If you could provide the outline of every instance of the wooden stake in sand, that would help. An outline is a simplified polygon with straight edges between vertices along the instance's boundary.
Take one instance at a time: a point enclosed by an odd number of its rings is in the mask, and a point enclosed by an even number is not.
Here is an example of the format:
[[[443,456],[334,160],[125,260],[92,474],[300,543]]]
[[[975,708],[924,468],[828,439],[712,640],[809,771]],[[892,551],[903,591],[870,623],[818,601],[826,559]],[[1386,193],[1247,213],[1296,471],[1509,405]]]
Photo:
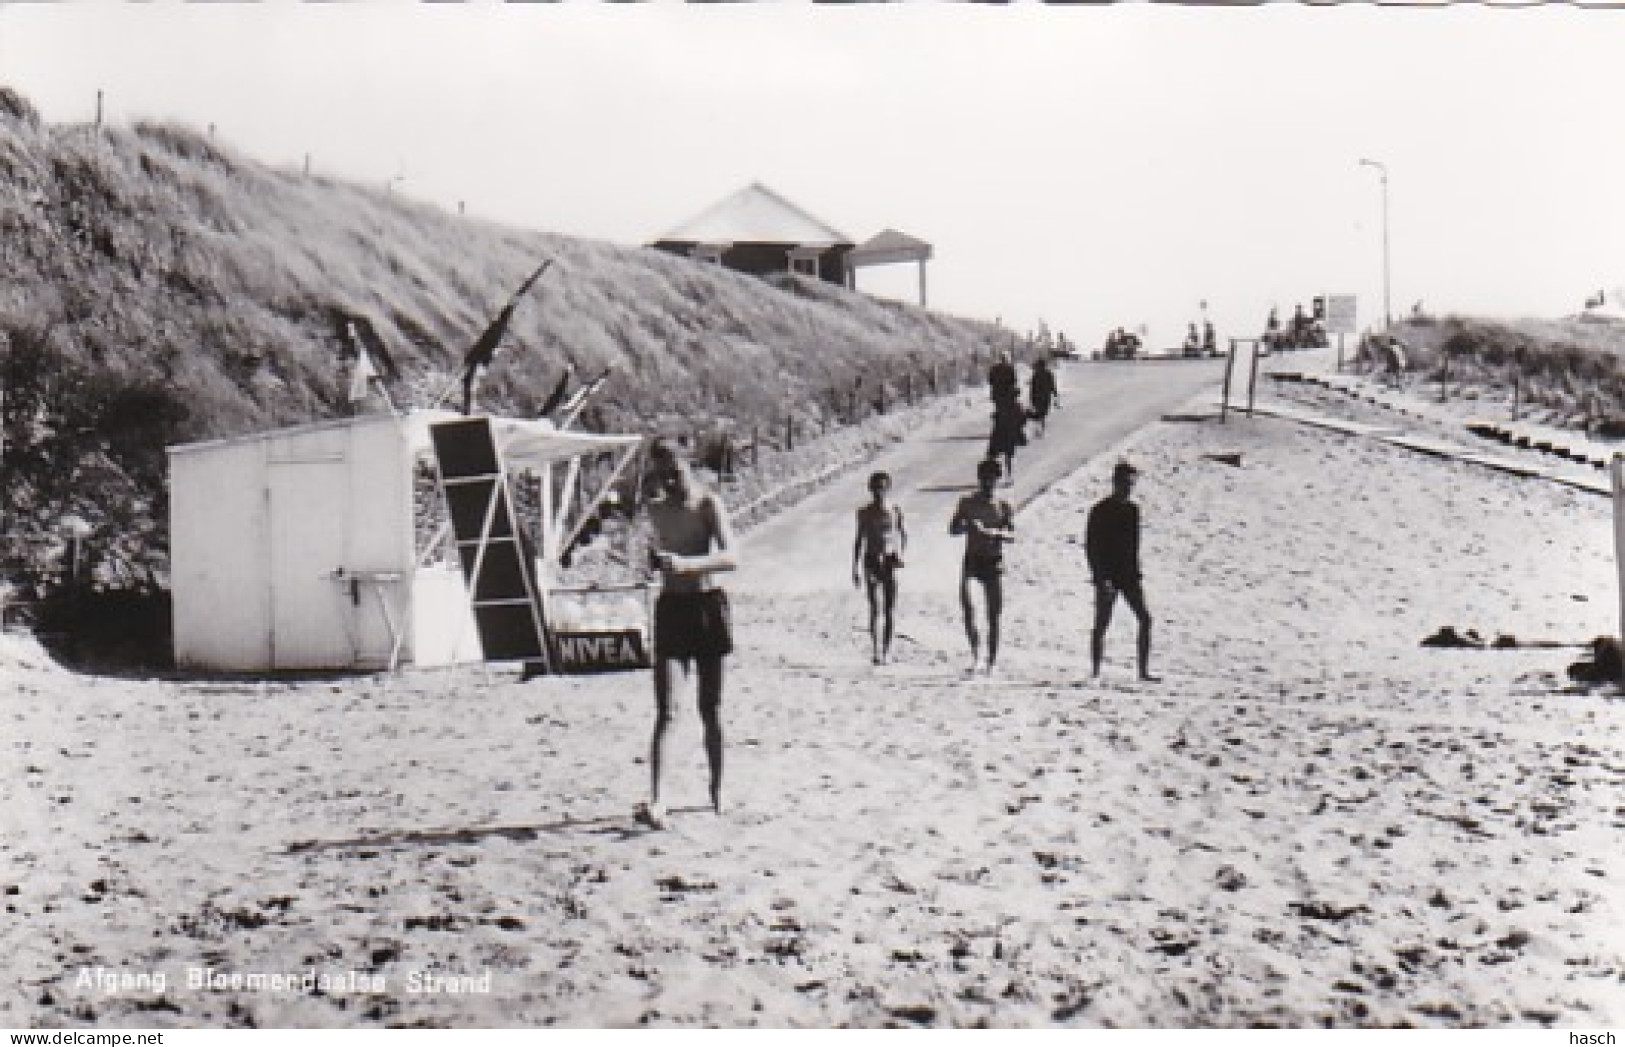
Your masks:
[[[1625,643],[1625,453],[1616,452],[1612,458],[1610,470],[1614,503],[1614,513],[1616,560],[1620,589],[1620,638]]]

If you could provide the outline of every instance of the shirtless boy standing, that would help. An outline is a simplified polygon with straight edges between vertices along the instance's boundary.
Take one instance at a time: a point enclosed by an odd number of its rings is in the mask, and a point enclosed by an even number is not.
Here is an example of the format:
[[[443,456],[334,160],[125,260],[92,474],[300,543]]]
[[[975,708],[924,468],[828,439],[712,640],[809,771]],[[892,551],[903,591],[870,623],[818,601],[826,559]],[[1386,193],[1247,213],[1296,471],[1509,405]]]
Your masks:
[[[651,790],[649,803],[637,809],[638,820],[654,828],[662,827],[666,816],[661,794],[666,739],[672,720],[673,668],[680,665],[686,677],[691,661],[697,671],[697,703],[702,722],[710,775],[710,795],[714,811],[722,812],[723,736],[720,716],[723,688],[723,660],[733,649],[728,601],[714,576],[737,567],[731,525],[720,497],[697,482],[683,453],[672,444],[657,440],[649,447],[647,480],[653,490],[647,511],[655,534],[650,553],[651,566],[661,573],[661,585],[654,616],[654,691],[656,711],[650,754]]]
[[[902,509],[888,500],[891,483],[890,475],[884,471],[873,473],[868,482],[872,500],[857,510],[852,566],[853,585],[864,585],[868,599],[872,662],[877,665],[887,662],[894,633],[894,614],[898,590],[897,571],[902,567],[907,538]]]
[[[972,596],[972,582],[981,584],[986,604],[988,649],[985,671],[992,674],[998,654],[1003,596],[1002,590],[1003,546],[1015,539],[1013,510],[1008,502],[993,495],[1002,471],[998,461],[986,459],[977,466],[978,491],[960,499],[949,525],[950,535],[964,535],[966,540],[960,584],[960,596],[966,632],[972,652],[972,663],[967,671],[974,674],[980,664],[980,641]]]

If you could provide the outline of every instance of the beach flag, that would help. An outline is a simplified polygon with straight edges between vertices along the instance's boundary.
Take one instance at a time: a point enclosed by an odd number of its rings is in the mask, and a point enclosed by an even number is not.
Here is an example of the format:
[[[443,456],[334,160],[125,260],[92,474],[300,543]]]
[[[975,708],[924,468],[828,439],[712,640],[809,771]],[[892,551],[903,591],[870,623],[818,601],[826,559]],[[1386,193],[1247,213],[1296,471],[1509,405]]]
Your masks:
[[[558,382],[552,392],[539,411],[538,416],[542,418],[549,418],[565,399],[568,392],[570,382],[573,376],[573,365],[567,362]]]
[[[559,413],[562,417],[561,428],[568,426],[585,406],[587,402],[606,382],[611,372],[611,368],[606,368],[598,376],[575,392],[559,409]]]
[[[350,403],[355,404],[365,399],[370,394],[372,382],[379,378],[379,373],[373,364],[369,354],[362,352],[355,360],[351,369],[348,397]]]
[[[348,357],[351,361],[348,394],[349,403],[355,404],[367,398],[376,381],[380,391],[388,398],[383,382],[398,376],[398,369],[370,321],[364,315],[344,315],[341,326]]]
[[[481,374],[491,366],[496,351],[505,333],[520,299],[551,264],[551,258],[543,262],[523,283],[465,354],[463,364],[462,384],[463,388],[463,415],[471,414],[474,386]]]

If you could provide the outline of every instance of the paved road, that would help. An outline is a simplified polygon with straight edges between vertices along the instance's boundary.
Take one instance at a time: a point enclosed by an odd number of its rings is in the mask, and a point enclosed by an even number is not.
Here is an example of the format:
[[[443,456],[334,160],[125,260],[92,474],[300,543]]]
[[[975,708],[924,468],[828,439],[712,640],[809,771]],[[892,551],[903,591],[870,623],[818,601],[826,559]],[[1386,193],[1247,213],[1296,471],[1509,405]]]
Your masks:
[[[956,589],[962,541],[946,533],[956,499],[974,488],[975,466],[985,453],[990,408],[979,406],[966,414],[900,443],[874,461],[753,530],[742,542],[742,567],[728,585],[737,591],[768,595],[849,589],[854,510],[867,499],[866,478],[873,469],[884,469],[892,474],[894,498],[904,507],[909,535],[908,584],[911,590]],[[1062,406],[1050,416],[1047,434],[1019,450],[1013,485],[1001,490],[1019,509],[1055,482],[1159,416],[1182,405],[1205,388],[1217,389],[1222,378],[1223,360],[1123,362],[1070,361],[1059,366]],[[1103,472],[1100,487],[1105,494],[1108,478]]]

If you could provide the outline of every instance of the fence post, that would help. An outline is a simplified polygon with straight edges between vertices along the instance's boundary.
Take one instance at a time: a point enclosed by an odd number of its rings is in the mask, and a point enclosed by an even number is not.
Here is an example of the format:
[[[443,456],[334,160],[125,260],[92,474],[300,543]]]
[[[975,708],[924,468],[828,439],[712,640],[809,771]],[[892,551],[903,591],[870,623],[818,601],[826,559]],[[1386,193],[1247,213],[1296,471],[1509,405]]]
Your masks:
[[[1619,626],[1621,642],[1625,644],[1625,455],[1616,451],[1611,460],[1611,474],[1614,510],[1616,565],[1620,588],[1619,592],[1620,612]],[[1625,682],[1625,673],[1622,673],[1621,682]]]

